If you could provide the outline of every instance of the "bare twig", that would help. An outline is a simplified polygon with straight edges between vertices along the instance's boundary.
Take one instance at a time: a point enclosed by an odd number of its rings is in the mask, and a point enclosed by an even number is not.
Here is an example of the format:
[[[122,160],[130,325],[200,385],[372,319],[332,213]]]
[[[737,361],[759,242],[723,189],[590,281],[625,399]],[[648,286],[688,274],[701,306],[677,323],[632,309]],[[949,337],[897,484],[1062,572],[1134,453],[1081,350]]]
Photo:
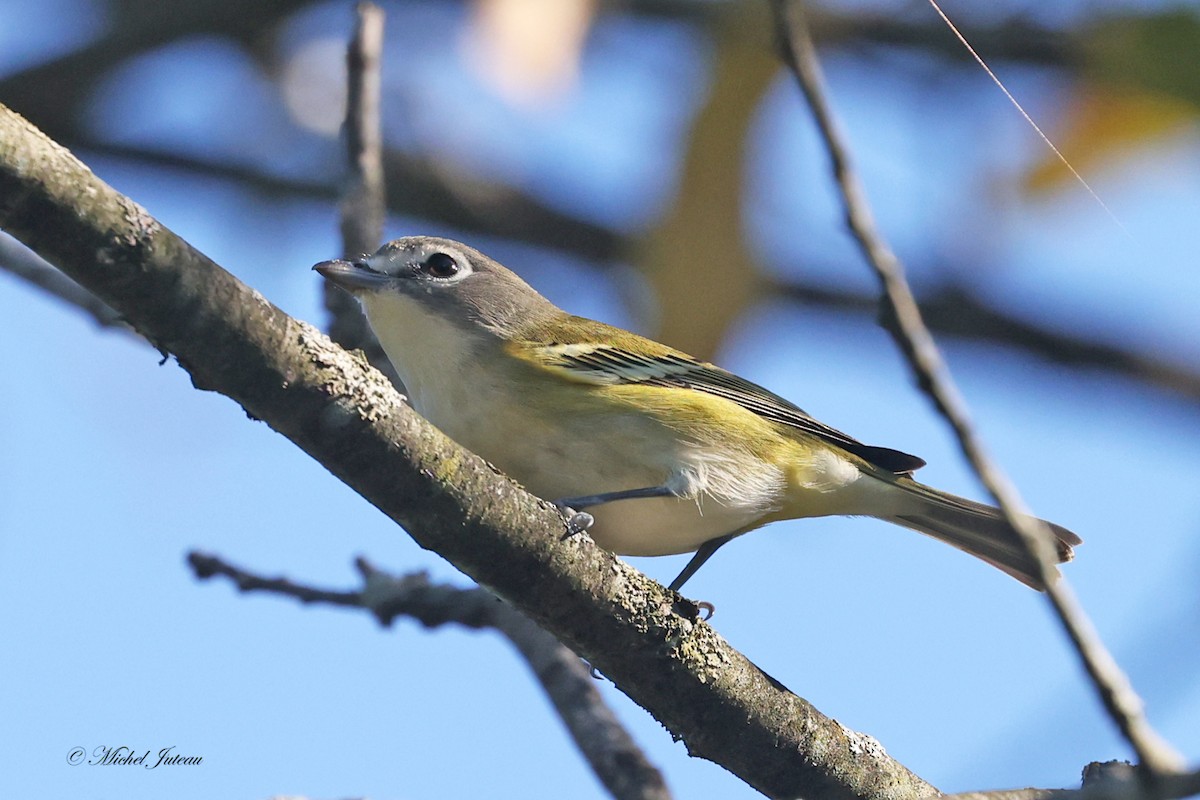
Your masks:
[[[484,588],[463,589],[446,584],[432,584],[424,571],[397,577],[380,570],[360,557],[355,564],[365,583],[361,591],[336,591],[317,589],[282,578],[263,578],[211,555],[191,552],[187,560],[198,579],[226,576],[243,592],[260,591],[292,597],[306,604],[318,603],[369,610],[385,628],[399,617],[410,617],[430,629],[453,623],[477,630],[493,629],[505,636],[522,655],[599,780],[617,800],[668,800],[671,795],[659,770],[652,765],[603,700],[585,663],[549,634]]]
[[[347,49],[347,109],[343,126],[349,169],[342,191],[340,223],[343,257],[353,259],[376,250],[381,243],[386,209],[386,197],[383,167],[381,118],[381,65],[385,14],[382,8],[369,2],[360,2],[356,7],[357,19],[354,35]],[[324,289],[325,306],[330,313],[329,335],[346,349],[361,349],[372,364],[403,390],[399,378],[368,325],[358,303],[344,291],[326,282]]]
[[[1200,794],[1200,772],[1195,771],[1181,774],[1161,775],[1150,785],[1141,780],[1135,769],[1125,762],[1097,762],[1088,765],[1084,770],[1083,787],[1078,789],[1021,789],[963,793],[941,796],[936,800],[1171,800]]]
[[[1047,595],[1108,712],[1147,770],[1158,774],[1179,771],[1183,766],[1183,758],[1153,730],[1144,716],[1142,703],[1128,680],[1105,647],[1064,581],[1058,578],[1051,553],[1050,534],[1042,523],[1030,517],[1014,487],[986,452],[972,426],[965,405],[922,318],[900,264],[875,227],[866,198],[825,97],[822,74],[800,0],[772,0],[785,59],[794,72],[825,143],[845,207],[848,226],[881,283],[889,329],[911,367],[919,385],[952,427],[965,455],[1030,554],[1036,558],[1040,580],[1047,586]]]
[[[117,328],[133,332],[117,312],[95,296],[12,238],[0,234],[0,268],[5,270],[44,290],[55,297],[85,312],[100,326]]]
[[[353,608],[360,608],[364,606],[361,592],[349,591],[322,590],[295,583],[286,578],[266,578],[241,569],[218,557],[192,550],[187,556],[187,562],[196,577],[203,580],[221,576],[229,578],[241,592],[259,591],[287,596],[298,600],[305,604],[322,604]]]
[[[341,230],[343,239],[343,254],[349,258],[376,250],[382,239],[386,202],[382,160],[381,101],[381,64],[385,15],[383,9],[369,1],[357,4],[357,26],[347,52],[348,99],[344,130],[351,173],[345,185],[342,206]]]

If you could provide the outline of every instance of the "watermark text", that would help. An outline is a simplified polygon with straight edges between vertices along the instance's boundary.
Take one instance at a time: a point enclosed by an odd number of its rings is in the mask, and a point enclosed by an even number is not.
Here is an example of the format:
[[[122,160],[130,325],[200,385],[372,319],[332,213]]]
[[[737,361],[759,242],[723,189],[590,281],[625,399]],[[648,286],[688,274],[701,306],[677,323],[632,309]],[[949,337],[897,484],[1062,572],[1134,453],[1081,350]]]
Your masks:
[[[149,749],[137,749],[126,746],[112,746],[102,745],[94,748],[90,754],[83,746],[77,746],[70,749],[67,755],[67,764],[74,766],[132,766],[147,769],[175,766],[197,766],[202,764],[204,757],[197,755],[187,755],[177,752],[175,746],[165,747],[157,750]]]

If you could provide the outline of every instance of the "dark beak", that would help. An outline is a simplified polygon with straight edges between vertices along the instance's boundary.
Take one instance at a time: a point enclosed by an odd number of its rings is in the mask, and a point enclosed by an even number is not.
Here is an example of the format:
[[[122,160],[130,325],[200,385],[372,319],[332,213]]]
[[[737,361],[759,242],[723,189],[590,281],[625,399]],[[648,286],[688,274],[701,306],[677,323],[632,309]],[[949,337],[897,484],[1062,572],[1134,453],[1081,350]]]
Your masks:
[[[344,260],[332,260],[316,264],[313,268],[327,280],[350,293],[354,294],[364,291],[377,291],[392,281],[391,276],[373,270],[362,262],[352,262]]]

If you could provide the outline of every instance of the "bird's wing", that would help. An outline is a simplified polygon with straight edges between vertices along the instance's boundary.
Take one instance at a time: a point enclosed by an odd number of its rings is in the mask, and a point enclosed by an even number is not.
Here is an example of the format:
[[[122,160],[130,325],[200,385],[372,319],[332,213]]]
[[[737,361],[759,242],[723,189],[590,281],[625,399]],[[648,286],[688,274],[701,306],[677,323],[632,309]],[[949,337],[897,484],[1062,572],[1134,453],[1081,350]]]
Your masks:
[[[578,382],[599,385],[635,384],[690,389],[726,399],[764,418],[808,433],[858,456],[882,469],[899,474],[912,472],[925,464],[924,460],[901,451],[867,445],[817,420],[786,399],[714,365],[622,331],[632,346],[553,342],[538,345],[533,355],[540,365]]]

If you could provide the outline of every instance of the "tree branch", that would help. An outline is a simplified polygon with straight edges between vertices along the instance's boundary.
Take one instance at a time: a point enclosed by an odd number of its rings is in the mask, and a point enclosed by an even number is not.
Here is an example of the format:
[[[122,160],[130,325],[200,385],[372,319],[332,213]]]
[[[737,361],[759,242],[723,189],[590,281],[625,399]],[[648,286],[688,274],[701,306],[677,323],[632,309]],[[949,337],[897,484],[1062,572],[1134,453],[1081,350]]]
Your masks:
[[[343,130],[351,173],[343,188],[341,227],[344,257],[351,258],[374,251],[382,242],[386,202],[383,168],[383,142],[381,116],[382,61],[385,14],[381,7],[369,2],[360,2],[356,7],[357,19],[354,35],[347,50],[347,111]]]
[[[563,538],[565,526],[559,513],[441,434],[407,407],[384,377],[304,323],[292,319],[160,225],[146,211],[99,180],[87,168],[13,112],[0,105],[0,225],[109,304],[159,348],[173,354],[198,388],[222,392],[299,446],[410,533],[413,538],[516,607],[587,660],[685,742],[691,754],[716,762],[771,797],[886,798],[922,797],[936,791],[888,756],[873,739],[842,727],[758,669],[698,617],[698,608],[594,545],[586,535]]]
[[[365,583],[360,591],[334,591],[317,589],[280,578],[265,578],[234,566],[217,557],[192,551],[187,559],[197,578],[228,577],[241,592],[261,591],[294,598],[306,604],[323,604],[369,610],[381,625],[389,628],[399,616],[413,619],[430,629],[453,623],[475,630],[495,630],[509,640],[525,660],[597,777],[617,800],[667,800],[671,796],[661,774],[647,759],[603,700],[585,663],[550,635],[484,588],[463,589],[446,584],[432,584],[424,571],[398,577],[379,570],[360,557],[355,564]]]
[[[349,170],[343,185],[340,207],[340,226],[343,258],[353,259],[376,250],[382,242],[386,207],[381,120],[381,67],[385,14],[381,8],[369,2],[360,2],[356,8],[357,20],[354,35],[347,49],[347,108],[343,127]],[[361,349],[371,364],[382,372],[403,392],[399,377],[370,328],[358,302],[346,292],[328,282],[323,282],[324,305],[330,314],[329,332],[332,339],[349,350]]]
[[[964,793],[942,796],[937,800],[1171,800],[1200,794],[1200,771],[1179,774],[1161,775],[1152,783],[1142,780],[1136,769],[1125,762],[1095,762],[1084,768],[1083,786],[1079,789],[1022,789]]]
[[[1144,716],[1141,700],[1106,648],[1054,566],[1050,533],[1044,524],[1029,515],[1013,485],[987,453],[971,423],[967,409],[925,324],[898,260],[875,227],[865,195],[825,97],[824,81],[800,0],[772,0],[785,59],[794,72],[823,139],[844,204],[848,227],[881,283],[886,326],[911,367],[918,384],[952,428],[968,461],[1029,553],[1035,558],[1047,595],[1111,718],[1151,773],[1169,773],[1183,769],[1183,759],[1152,728]]]
[[[60,300],[85,312],[100,326],[129,330],[120,315],[85,289],[10,237],[0,235],[0,268],[38,287]]]

